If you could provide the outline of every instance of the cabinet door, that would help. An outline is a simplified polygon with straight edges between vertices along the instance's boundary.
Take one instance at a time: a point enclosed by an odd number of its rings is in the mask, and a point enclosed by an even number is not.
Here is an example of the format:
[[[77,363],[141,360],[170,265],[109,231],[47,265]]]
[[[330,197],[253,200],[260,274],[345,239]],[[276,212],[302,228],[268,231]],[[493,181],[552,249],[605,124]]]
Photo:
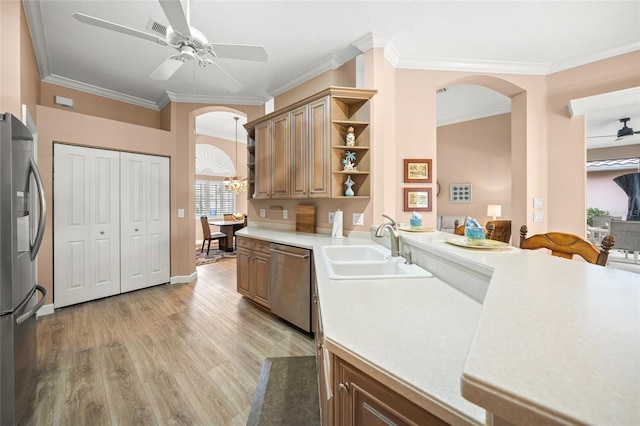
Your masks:
[[[308,123],[307,119],[308,111],[308,105],[303,106],[290,112],[291,130],[291,198],[308,198],[308,157],[307,149],[308,141]]]
[[[237,291],[241,294],[247,297],[251,298],[250,284],[251,276],[252,276],[251,269],[252,262],[251,261],[252,256],[251,251],[240,248],[238,248],[237,253]]]
[[[269,288],[269,280],[270,272],[269,257],[261,254],[254,254],[253,262],[254,264],[254,289],[253,300],[258,303],[268,308],[270,307]]]
[[[422,425],[446,425],[448,424],[435,416],[373,379],[369,376],[336,357],[336,381],[335,398],[336,422],[341,425],[409,425],[413,426]]]
[[[282,114],[284,115],[274,118],[272,122],[271,183],[271,198],[289,198],[290,194],[290,143],[290,137],[289,114]]]
[[[53,213],[54,223],[54,283],[55,307],[61,307],[120,293],[120,252],[119,156],[119,152],[58,144],[54,144],[54,170],[53,191],[55,200]]]
[[[256,137],[255,142],[255,199],[261,199],[270,198],[271,178],[271,135],[269,122],[265,122],[258,125],[255,130]]]
[[[331,139],[330,130],[329,103],[330,97],[325,97],[309,104],[309,116],[308,173],[308,184],[309,196],[315,198],[325,198],[330,196],[331,166],[330,147]]]

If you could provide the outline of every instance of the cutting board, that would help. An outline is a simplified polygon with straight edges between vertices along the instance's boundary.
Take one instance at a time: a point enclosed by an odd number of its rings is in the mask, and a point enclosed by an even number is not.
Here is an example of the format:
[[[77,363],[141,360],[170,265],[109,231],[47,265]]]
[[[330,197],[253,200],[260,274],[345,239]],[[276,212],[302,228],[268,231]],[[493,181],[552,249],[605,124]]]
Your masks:
[[[296,231],[299,232],[315,233],[315,206],[311,205],[298,205],[296,208]]]

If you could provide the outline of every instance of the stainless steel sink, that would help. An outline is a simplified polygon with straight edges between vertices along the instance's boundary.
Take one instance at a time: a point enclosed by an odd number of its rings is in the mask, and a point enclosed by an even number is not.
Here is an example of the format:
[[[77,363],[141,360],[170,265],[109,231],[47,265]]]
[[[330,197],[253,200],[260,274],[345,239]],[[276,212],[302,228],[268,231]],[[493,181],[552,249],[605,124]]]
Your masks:
[[[352,246],[322,246],[322,250],[324,262],[327,268],[328,278],[336,280],[379,279],[406,278],[423,278],[434,277],[431,273],[414,264],[405,265],[405,259],[401,257],[390,257],[391,252],[383,246],[375,245],[356,245]]]

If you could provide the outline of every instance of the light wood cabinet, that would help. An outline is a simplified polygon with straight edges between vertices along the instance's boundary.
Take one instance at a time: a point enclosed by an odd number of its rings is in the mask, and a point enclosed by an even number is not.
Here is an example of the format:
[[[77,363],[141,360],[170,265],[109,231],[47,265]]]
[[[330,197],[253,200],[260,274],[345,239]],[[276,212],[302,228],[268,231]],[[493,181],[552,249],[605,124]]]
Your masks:
[[[415,404],[400,395],[338,357],[334,357],[335,377],[334,397],[335,403],[335,424],[347,426],[372,425],[447,425],[447,423]]]
[[[259,199],[272,198],[286,199],[307,198],[353,198],[345,196],[345,181],[349,175],[354,182],[353,189],[356,197],[365,198],[370,197],[370,101],[377,91],[351,88],[331,87],[283,109],[267,115],[244,125],[248,133],[248,152],[249,198]],[[343,162],[348,151],[355,154],[355,170],[344,171]],[[347,148],[345,138],[350,126],[354,127],[356,146]]]
[[[321,423],[322,426],[333,425],[333,403],[334,397],[329,398],[329,390],[332,382],[330,375],[330,354],[325,350],[324,343],[324,333],[315,277],[315,272],[312,272],[312,287],[313,291],[312,296],[312,331],[314,334],[316,354],[315,352],[318,378],[318,388]]]
[[[249,299],[267,308],[270,308],[269,280],[270,270],[270,265],[269,242],[245,237],[237,235],[237,291]]]

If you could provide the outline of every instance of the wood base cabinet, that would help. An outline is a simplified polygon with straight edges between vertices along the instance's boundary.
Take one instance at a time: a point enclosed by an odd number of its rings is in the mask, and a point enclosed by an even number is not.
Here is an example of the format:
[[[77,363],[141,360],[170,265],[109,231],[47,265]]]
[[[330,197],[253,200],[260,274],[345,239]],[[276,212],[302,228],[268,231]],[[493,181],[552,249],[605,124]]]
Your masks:
[[[334,381],[335,419],[336,425],[422,425],[446,425],[447,423],[416,405],[338,357],[334,357],[335,364]]]
[[[244,296],[266,308],[270,308],[269,280],[270,272],[270,242],[245,237],[237,235],[237,291]]]

